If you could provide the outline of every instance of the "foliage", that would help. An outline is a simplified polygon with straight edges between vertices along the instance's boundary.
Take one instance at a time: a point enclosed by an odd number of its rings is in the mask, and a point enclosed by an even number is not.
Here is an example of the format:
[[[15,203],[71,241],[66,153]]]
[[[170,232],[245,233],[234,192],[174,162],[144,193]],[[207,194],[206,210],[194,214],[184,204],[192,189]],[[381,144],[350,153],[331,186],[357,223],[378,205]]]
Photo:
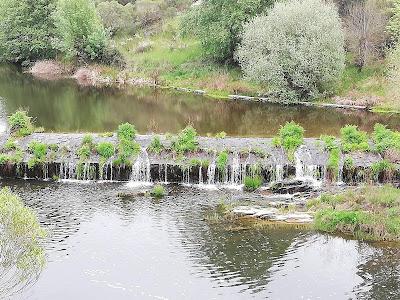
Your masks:
[[[363,151],[368,151],[370,148],[368,142],[368,137],[366,132],[360,131],[359,131],[357,126],[353,125],[347,125],[341,129],[341,137],[342,149],[344,152]]]
[[[379,180],[379,176],[382,174],[386,177],[391,177],[392,174],[396,169],[395,165],[391,163],[387,160],[383,160],[376,162],[371,165],[372,174],[373,174],[375,180]]]
[[[10,137],[6,142],[4,145],[4,150],[7,151],[15,150],[17,148],[17,144],[15,139],[12,137]]]
[[[261,187],[262,183],[262,178],[259,176],[246,176],[244,179],[244,187],[246,191],[254,191]]]
[[[314,222],[314,226],[318,230],[329,232],[340,232],[352,235],[360,239],[375,240],[400,240],[400,217],[398,213],[400,208],[400,190],[388,185],[382,187],[372,186],[367,186],[355,191],[348,191],[342,194],[336,195],[326,194],[317,199],[309,201],[307,205],[310,209],[316,211]]]
[[[159,136],[154,136],[149,146],[148,150],[151,152],[158,154],[160,154],[165,148],[161,141]]]
[[[293,121],[288,122],[283,126],[281,126],[277,137],[274,137],[273,142],[274,145],[281,145],[286,151],[288,155],[289,160],[292,161],[294,160],[294,153],[298,147],[302,145],[304,141],[304,128],[298,124]]]
[[[20,109],[15,112],[15,113],[8,117],[8,122],[12,133],[16,135],[17,136],[27,136],[33,133],[34,131],[34,127],[32,123],[32,118],[28,115],[27,111],[25,111],[21,109]]]
[[[157,199],[162,198],[166,195],[164,194],[166,194],[165,189],[163,186],[158,184],[159,185],[154,186],[150,193],[152,197],[159,198]]]
[[[34,212],[23,204],[22,200],[8,188],[4,188],[0,190],[0,226],[1,230],[0,241],[1,248],[0,267],[0,273],[7,276],[0,276],[0,294],[7,298],[12,298],[12,295],[34,282],[37,277],[43,269],[45,264],[45,253],[40,244],[40,240],[45,237],[46,233],[40,226],[38,219]]]
[[[76,58],[87,61],[101,60],[106,50],[108,37],[92,0],[58,0],[57,7],[55,14],[55,22],[58,39],[56,46],[69,58]]]
[[[186,126],[188,127],[184,128],[172,142],[171,146],[173,150],[177,153],[182,154],[186,152],[192,151],[196,150],[198,146],[197,137],[197,133],[195,129],[191,126]]]
[[[97,9],[104,25],[113,35],[118,31],[133,31],[134,27],[135,15],[135,9],[134,5],[130,3],[123,5],[114,0],[112,1],[105,1],[101,2],[97,5]]]
[[[244,1],[236,0],[207,0],[196,6],[191,9],[184,19],[182,23],[184,33],[194,33],[199,39],[201,43],[204,56],[215,60],[221,62],[232,60],[235,50],[241,39],[240,35],[244,24],[254,16],[261,13],[267,9],[273,2],[272,0],[248,0]]]
[[[244,31],[241,44],[238,48],[236,56],[244,73],[247,77],[256,81],[267,83],[277,96],[287,101],[293,101],[299,99],[314,99],[330,92],[342,74],[345,65],[344,38],[340,19],[334,5],[320,0],[295,0],[276,3],[267,15],[258,16],[244,26]]]
[[[225,151],[220,152],[216,159],[216,164],[217,168],[221,171],[225,170],[227,165],[229,156],[228,157],[228,153],[225,149]]]
[[[121,139],[128,140],[134,140],[136,136],[137,132],[135,126],[129,123],[125,123],[120,125],[119,126],[117,132],[117,136],[119,140],[123,140]]]
[[[387,150],[390,149],[395,149],[400,151],[400,132],[390,130],[390,129],[386,128],[386,126],[379,123],[377,123],[374,127],[374,131],[372,135],[372,136],[376,150],[378,153],[382,153]]]
[[[42,164],[45,162],[47,154],[48,148],[49,147],[45,144],[37,141],[32,141],[28,146],[30,153],[34,155],[29,159],[28,164],[28,168],[30,169],[37,165]]]
[[[117,150],[117,158],[114,162],[114,164],[119,165],[125,165],[132,164],[133,159],[139,154],[141,150],[140,145],[136,142],[134,140],[136,136],[136,130],[134,125],[127,123],[119,125],[117,132],[118,141],[119,139]]]
[[[333,180],[334,178],[335,180],[338,175],[339,171],[340,155],[340,148],[335,137],[334,136],[330,136],[324,135],[326,136],[321,136],[321,140],[323,141],[325,145],[325,149],[329,152],[329,156],[327,164],[327,168],[331,173],[333,176]]]
[[[400,38],[400,0],[390,0],[390,2],[392,6],[391,12],[391,16],[387,26],[387,30],[389,33],[393,41],[397,42]]]
[[[97,145],[96,150],[98,154],[99,154],[102,159],[107,160],[113,156],[115,151],[114,146],[112,143],[108,142],[101,142]]]
[[[398,44],[392,49],[390,51],[387,58],[388,91],[387,96],[389,102],[390,108],[400,110],[400,45]],[[399,38],[400,36],[400,0],[399,2]]]
[[[40,59],[48,58],[52,58],[55,54],[51,41],[54,35],[54,27],[52,17],[51,17],[55,7],[55,0],[42,0],[38,1],[26,0],[0,0],[0,61],[7,61],[19,63],[23,63]]]
[[[223,131],[218,133],[215,135],[215,138],[219,139],[223,139],[226,138],[227,135],[226,132]]]

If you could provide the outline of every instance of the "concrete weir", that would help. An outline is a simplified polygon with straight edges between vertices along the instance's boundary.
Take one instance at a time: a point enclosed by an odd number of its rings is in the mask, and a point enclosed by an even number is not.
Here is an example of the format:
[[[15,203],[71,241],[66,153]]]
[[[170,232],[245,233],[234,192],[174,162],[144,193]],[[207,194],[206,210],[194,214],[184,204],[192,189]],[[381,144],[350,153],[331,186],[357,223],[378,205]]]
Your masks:
[[[290,161],[283,148],[273,146],[271,138],[216,138],[198,137],[198,150],[192,152],[179,155],[169,149],[171,142],[166,136],[160,136],[160,140],[167,149],[157,154],[149,150],[153,135],[138,135],[135,140],[141,146],[141,151],[131,165],[114,165],[115,156],[100,164],[100,156],[94,150],[89,159],[84,161],[80,160],[77,151],[81,145],[85,134],[35,133],[26,137],[17,139],[17,147],[22,150],[23,156],[22,161],[15,163],[9,161],[0,165],[0,177],[5,178],[12,178],[48,180],[83,180],[130,181],[136,183],[148,183],[152,182],[209,185],[241,186],[245,177],[257,174],[263,178],[264,185],[289,179],[295,179],[315,181],[333,181],[356,182],[372,180],[379,181],[388,179],[382,174],[371,176],[369,170],[372,165],[382,159],[379,154],[369,153],[362,153],[342,154],[338,176],[332,176],[327,167],[329,153],[324,150],[323,142],[317,139],[307,138],[302,146],[295,153],[294,160]],[[49,145],[45,162],[41,163],[29,168],[28,163],[33,155],[27,147],[33,140]],[[112,142],[117,148],[118,140],[115,134],[107,137],[99,134],[92,134],[93,143]],[[223,169],[218,168],[217,158],[221,151],[228,151],[228,160]],[[354,163],[351,168],[346,169],[343,162],[349,155]],[[5,153],[4,146],[9,136],[3,135],[0,140],[0,146]],[[398,178],[398,172],[395,173],[390,180]]]

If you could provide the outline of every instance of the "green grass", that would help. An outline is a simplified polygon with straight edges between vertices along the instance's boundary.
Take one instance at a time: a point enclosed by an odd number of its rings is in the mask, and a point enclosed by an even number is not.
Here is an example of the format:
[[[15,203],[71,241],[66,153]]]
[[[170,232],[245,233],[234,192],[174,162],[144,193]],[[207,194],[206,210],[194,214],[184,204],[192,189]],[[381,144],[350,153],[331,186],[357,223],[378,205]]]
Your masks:
[[[225,170],[228,162],[228,153],[225,149],[225,151],[220,152],[216,159],[216,165],[218,169],[218,170],[223,171]]]
[[[341,129],[341,139],[342,149],[344,152],[365,151],[369,151],[370,149],[368,142],[368,134],[365,132],[358,130],[358,127],[354,125],[347,125]]]
[[[165,148],[161,141],[160,137],[158,136],[154,136],[148,148],[148,151],[156,154],[160,154]]]
[[[197,150],[198,147],[197,134],[196,130],[191,126],[188,126],[185,128],[175,137],[172,140],[171,146],[172,150],[179,154],[183,154],[187,152],[191,152]]]
[[[244,189],[247,191],[251,192],[256,190],[261,187],[262,183],[262,178],[259,176],[246,176],[244,180]]]
[[[237,66],[223,65],[204,60],[202,57],[202,52],[200,42],[188,37],[182,38],[179,33],[179,17],[161,23],[159,32],[150,36],[144,36],[143,32],[133,36],[119,35],[114,38],[115,43],[127,62],[127,75],[134,78],[136,77],[155,80],[159,85],[180,87],[205,90],[210,94],[217,97],[225,97],[232,93],[247,94],[256,94],[261,91],[265,90],[261,85],[243,80],[241,72]],[[141,52],[136,51],[139,45],[145,42],[151,44],[147,51]],[[113,77],[113,72],[107,69],[106,74]]]
[[[335,137],[334,136],[330,136],[324,135],[326,136],[321,136],[321,140],[323,141],[325,145],[325,150],[329,151],[329,156],[327,164],[327,169],[330,173],[333,181],[337,178],[339,171],[340,156],[341,152],[340,153],[340,148]]]
[[[31,169],[37,165],[45,163],[46,158],[48,149],[48,145],[45,144],[37,141],[32,141],[28,146],[29,151],[32,155],[28,162],[28,168]]]
[[[166,194],[165,188],[161,185],[157,184],[159,185],[154,186],[150,193],[152,197],[159,199],[164,197]]]
[[[314,228],[318,230],[328,232],[338,232],[350,235],[360,239],[371,240],[377,240],[400,241],[400,190],[388,185],[380,187],[374,186],[367,186],[355,191],[348,191],[344,193],[336,195],[327,194],[323,195],[319,198],[308,201],[307,206],[310,210],[315,212]]]
[[[282,146],[286,150],[288,157],[289,161],[294,161],[294,154],[298,147],[302,145],[304,141],[304,128],[293,121],[288,122],[283,126],[281,126],[277,136],[273,138],[272,142],[274,146]]]

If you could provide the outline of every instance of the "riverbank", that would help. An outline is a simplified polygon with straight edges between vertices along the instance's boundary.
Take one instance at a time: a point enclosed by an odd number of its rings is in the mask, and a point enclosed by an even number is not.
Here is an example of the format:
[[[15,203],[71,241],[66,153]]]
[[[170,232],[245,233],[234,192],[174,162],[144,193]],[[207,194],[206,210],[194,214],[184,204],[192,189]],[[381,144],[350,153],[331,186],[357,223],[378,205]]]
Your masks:
[[[228,90],[221,92],[210,90],[205,90],[195,86],[188,87],[186,86],[166,85],[154,79],[136,76],[131,73],[129,74],[124,70],[119,70],[115,68],[98,65],[87,66],[78,68],[70,65],[65,65],[59,62],[58,61],[37,61],[34,65],[28,72],[38,78],[46,80],[56,80],[64,78],[71,78],[77,81],[78,85],[89,86],[116,86],[121,87],[126,86],[155,87],[153,88],[176,90],[182,92],[194,94],[216,99],[222,99],[238,101],[247,101],[288,105],[297,105],[356,110],[365,110],[384,113],[384,112],[397,113],[397,111],[389,108],[382,109],[382,108],[371,106],[371,102],[366,99],[362,101],[354,101],[347,98],[340,97],[336,97],[336,102],[327,100],[311,102],[312,101],[303,101],[289,102],[269,96],[267,92],[262,93],[255,90],[251,93],[245,94],[229,94],[236,90]],[[263,94],[263,96],[254,96],[258,94]],[[216,79],[210,78],[211,81]]]

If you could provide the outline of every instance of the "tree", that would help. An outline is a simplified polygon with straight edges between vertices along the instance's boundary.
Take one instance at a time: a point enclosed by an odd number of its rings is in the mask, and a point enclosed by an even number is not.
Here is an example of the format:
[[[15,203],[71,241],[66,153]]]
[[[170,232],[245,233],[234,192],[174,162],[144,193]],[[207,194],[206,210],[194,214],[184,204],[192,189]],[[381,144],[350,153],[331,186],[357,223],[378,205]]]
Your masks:
[[[58,37],[57,45],[60,50],[65,53],[67,57],[72,58],[76,57],[81,60],[85,61],[92,60],[100,60],[106,51],[108,38],[100,17],[97,12],[94,3],[90,0],[58,0],[57,9],[55,15],[55,21]]]
[[[347,17],[345,19],[345,29],[347,46],[354,55],[356,60],[356,64],[360,69],[377,56],[383,51],[383,46],[386,40],[385,28],[387,24],[387,17],[385,13],[375,0],[368,0],[364,2],[358,2],[350,7]]]
[[[193,33],[200,39],[204,56],[220,62],[232,60],[235,50],[241,39],[241,33],[243,28],[243,24],[254,16],[263,12],[270,7],[274,0],[204,0],[198,5],[193,7],[186,16],[182,24],[184,34]]]
[[[55,0],[0,0],[0,60],[21,63],[25,61],[33,61],[38,59],[54,57],[55,53],[51,41],[54,36],[54,29],[53,20],[51,16],[55,6]]]
[[[277,3],[266,15],[256,17],[244,26],[243,40],[238,49],[236,56],[246,77],[267,84],[276,95],[293,101],[300,98],[311,99],[321,96],[328,92],[343,72],[345,59],[344,44],[344,36],[337,10],[333,4],[323,2],[319,0],[293,0],[293,1]]]
[[[390,0],[392,6],[391,9],[391,16],[387,26],[387,29],[393,41],[396,42],[400,39],[400,0]]]

